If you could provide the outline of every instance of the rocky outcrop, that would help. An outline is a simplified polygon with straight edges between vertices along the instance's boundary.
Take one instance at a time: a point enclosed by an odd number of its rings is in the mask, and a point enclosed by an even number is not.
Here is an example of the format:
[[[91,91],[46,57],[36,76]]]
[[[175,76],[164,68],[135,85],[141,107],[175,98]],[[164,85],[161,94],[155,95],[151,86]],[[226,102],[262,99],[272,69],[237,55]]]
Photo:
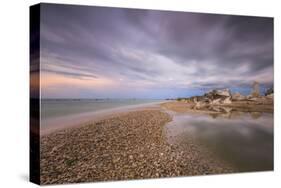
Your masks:
[[[236,93],[232,95],[232,100],[238,101],[241,100],[245,100],[247,97],[237,92]]]
[[[215,105],[221,104],[221,100],[222,101],[219,97],[218,99],[215,99],[210,102],[210,104]]]
[[[226,104],[230,104],[231,102],[231,93],[229,89],[223,89],[221,90],[213,90],[205,94],[204,95],[205,102],[209,102],[208,103],[213,105]]]
[[[202,101],[196,101],[194,107],[192,108],[196,109],[200,109],[207,106],[207,103],[206,103]]]
[[[231,97],[231,93],[229,89],[224,89],[222,90],[214,90],[214,93],[219,96]]]
[[[208,92],[201,96],[195,96],[188,98],[183,98],[184,102],[189,104],[194,109],[198,110],[198,109],[202,110],[223,111],[221,107],[239,106],[243,106],[243,108],[246,108],[246,106],[253,105],[272,105],[273,103],[273,88],[268,89],[265,94],[265,96],[260,95],[259,89],[260,90],[258,82],[254,82],[251,94],[246,96],[241,94],[237,92],[233,94],[231,93],[230,89],[222,89],[212,90]]]
[[[222,104],[231,104],[232,103],[231,96],[226,98],[222,101]]]
[[[220,98],[222,97],[226,98],[224,97],[231,97],[231,93],[229,89],[224,89],[220,90],[213,90],[203,95],[206,97],[213,100],[214,99]]]
[[[259,83],[255,81],[254,83],[253,83],[251,96],[254,97],[259,97],[260,96]]]

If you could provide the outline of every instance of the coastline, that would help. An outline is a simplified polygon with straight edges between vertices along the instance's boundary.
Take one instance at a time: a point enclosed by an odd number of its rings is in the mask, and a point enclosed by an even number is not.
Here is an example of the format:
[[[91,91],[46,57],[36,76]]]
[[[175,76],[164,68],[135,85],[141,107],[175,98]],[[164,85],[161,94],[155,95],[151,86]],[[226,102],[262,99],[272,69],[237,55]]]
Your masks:
[[[196,108],[194,103],[192,102],[173,101],[171,102],[165,102],[160,104],[164,109],[178,113],[200,114],[204,114],[213,116],[218,115],[223,115],[227,114],[230,115],[233,113],[239,112],[246,113],[268,113],[273,114],[274,110],[274,106],[273,103],[269,104],[255,104],[238,102],[234,102],[230,104],[224,104],[214,105],[204,106],[200,108]]]
[[[73,125],[65,124],[56,129],[51,129],[42,133],[40,142],[41,170],[41,178],[42,184],[56,184],[114,180],[141,179],[195,175],[230,173],[240,172],[237,168],[202,145],[191,135],[185,136],[181,135],[174,137],[172,142],[169,141],[169,134],[167,131],[167,126],[172,126],[174,115],[183,114],[196,115],[210,115],[215,118],[219,115],[224,118],[230,118],[229,114],[234,115],[228,112],[219,112],[202,109],[193,109],[191,104],[177,101],[170,101],[151,104],[147,104],[103,111],[94,114],[92,113],[85,114],[77,120],[77,123],[70,121]],[[251,112],[255,114],[263,109],[260,107],[257,111]]]
[[[87,125],[60,130],[41,136],[41,148],[40,152],[41,158],[41,178],[42,184],[51,184],[98,181],[134,179],[145,179],[150,178],[179,176],[211,174],[235,172],[235,169],[227,164],[211,156],[191,140],[186,146],[168,144],[164,127],[168,122],[172,121],[172,116],[158,109],[140,109],[142,110],[128,112],[116,115],[109,118],[93,122]]]
[[[132,111],[150,109],[159,109],[160,104],[164,102],[162,101],[160,102],[156,102],[140,104],[117,107],[109,109],[90,112],[86,112],[77,114],[67,115],[67,116],[51,118],[52,119],[41,120],[40,131],[40,135],[46,135],[51,133],[57,131],[70,128],[78,127],[91,123],[95,121],[99,121],[105,119]]]

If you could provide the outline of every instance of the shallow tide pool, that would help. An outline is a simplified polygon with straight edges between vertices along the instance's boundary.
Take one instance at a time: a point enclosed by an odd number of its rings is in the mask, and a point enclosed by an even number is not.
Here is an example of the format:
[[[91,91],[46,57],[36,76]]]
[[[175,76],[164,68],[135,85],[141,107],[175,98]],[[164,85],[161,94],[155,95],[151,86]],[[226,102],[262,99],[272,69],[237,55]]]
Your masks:
[[[258,171],[273,170],[273,114],[256,112],[250,113],[235,112],[230,114],[222,114],[214,116],[198,114],[180,114],[172,113],[174,120],[166,125],[166,130],[168,141],[172,144],[189,144],[191,138],[201,147],[205,148],[223,160],[231,164],[240,172],[251,171]],[[181,138],[179,139],[173,139],[175,138]]]

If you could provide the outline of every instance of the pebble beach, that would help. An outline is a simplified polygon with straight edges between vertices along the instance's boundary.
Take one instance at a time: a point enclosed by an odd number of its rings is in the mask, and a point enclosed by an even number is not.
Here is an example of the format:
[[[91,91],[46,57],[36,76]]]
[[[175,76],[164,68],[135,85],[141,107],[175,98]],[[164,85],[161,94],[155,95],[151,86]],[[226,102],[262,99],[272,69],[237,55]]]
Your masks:
[[[142,109],[144,110],[131,111],[126,113],[114,115],[108,118],[92,122],[78,127],[61,130],[45,135],[41,136],[40,144],[41,178],[41,184],[56,184],[86,182],[99,181],[107,181],[137,179],[142,179],[179,176],[212,174],[236,172],[235,168],[209,153],[203,148],[198,145],[192,139],[185,145],[172,144],[167,141],[167,136],[164,127],[168,122],[172,121],[172,116],[160,109]]]

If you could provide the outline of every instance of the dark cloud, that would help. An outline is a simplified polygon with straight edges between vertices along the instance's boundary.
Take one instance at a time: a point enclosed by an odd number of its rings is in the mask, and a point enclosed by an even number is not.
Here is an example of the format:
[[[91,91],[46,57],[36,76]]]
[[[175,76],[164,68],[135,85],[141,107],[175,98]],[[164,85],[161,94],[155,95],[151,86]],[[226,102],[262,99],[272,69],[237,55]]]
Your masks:
[[[42,9],[41,41],[42,57],[46,70],[78,77],[84,75],[74,75],[75,70],[83,71],[85,77],[106,77],[114,80],[121,79],[134,82],[148,82],[153,85],[158,86],[178,88],[189,88],[230,87],[243,87],[250,86],[255,79],[265,85],[273,85],[273,18],[190,13],[182,12],[128,9],[82,6],[43,4]],[[58,66],[69,71],[56,70]],[[172,85],[169,80],[173,81]]]

